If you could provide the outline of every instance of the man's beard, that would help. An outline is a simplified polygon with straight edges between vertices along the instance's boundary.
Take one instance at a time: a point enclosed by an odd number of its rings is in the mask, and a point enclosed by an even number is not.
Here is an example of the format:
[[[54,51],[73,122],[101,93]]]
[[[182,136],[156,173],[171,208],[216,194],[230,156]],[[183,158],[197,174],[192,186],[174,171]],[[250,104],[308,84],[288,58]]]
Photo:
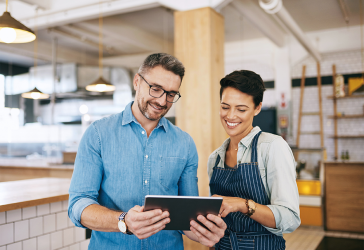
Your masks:
[[[159,104],[150,102],[149,101],[145,102],[144,102],[142,98],[138,98],[137,103],[138,103],[138,107],[141,113],[148,119],[152,121],[156,121],[160,119],[165,116],[165,115],[169,110],[170,109],[166,107],[168,106],[160,106]],[[163,111],[160,115],[155,115],[151,114],[148,110],[149,103],[158,108],[160,108],[164,109],[164,113]]]

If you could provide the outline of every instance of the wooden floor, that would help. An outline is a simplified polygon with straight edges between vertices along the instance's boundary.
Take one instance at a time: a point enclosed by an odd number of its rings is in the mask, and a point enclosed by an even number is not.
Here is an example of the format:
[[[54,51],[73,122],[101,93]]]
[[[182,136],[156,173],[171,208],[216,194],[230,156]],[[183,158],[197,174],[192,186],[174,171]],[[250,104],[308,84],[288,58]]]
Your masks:
[[[343,238],[364,239],[364,234],[358,234],[338,232],[325,232],[322,227],[302,226],[292,233],[283,235],[286,241],[286,250],[315,250],[323,238],[325,236]]]

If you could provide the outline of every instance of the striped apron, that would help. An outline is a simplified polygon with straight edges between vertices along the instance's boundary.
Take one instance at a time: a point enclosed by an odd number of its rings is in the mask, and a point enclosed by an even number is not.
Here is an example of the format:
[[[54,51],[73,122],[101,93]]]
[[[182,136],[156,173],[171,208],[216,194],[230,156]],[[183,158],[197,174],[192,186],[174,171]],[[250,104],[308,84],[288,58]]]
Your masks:
[[[261,131],[254,137],[252,144],[252,151],[251,162],[239,164],[237,169],[229,169],[217,167],[221,159],[218,154],[210,182],[211,195],[217,194],[222,196],[239,197],[246,199],[251,199],[260,204],[269,206],[270,202],[265,190],[258,167],[257,154],[257,144]],[[244,249],[271,250],[278,250],[285,249],[285,240],[280,236],[273,234],[266,229],[259,223],[244,214],[240,212],[234,212],[229,214],[223,219],[227,225],[227,229],[223,238],[216,244],[215,249],[224,250],[231,249],[235,250]]]

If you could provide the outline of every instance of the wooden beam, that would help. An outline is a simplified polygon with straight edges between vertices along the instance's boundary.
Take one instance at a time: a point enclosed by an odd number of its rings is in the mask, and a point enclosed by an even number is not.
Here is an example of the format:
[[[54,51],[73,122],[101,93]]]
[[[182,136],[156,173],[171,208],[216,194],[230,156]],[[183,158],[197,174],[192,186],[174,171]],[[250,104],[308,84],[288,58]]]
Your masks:
[[[219,96],[219,81],[224,75],[224,21],[222,16],[211,8],[207,7],[183,12],[175,12],[175,55],[185,65],[186,73],[180,89],[182,97],[176,104],[176,122],[179,127],[191,135],[197,147],[199,158],[198,179],[199,191],[201,196],[209,196],[209,181],[207,173],[207,161],[209,156],[214,150],[220,146],[226,137],[226,134],[221,124],[219,116],[220,103]],[[185,249],[208,249],[201,245],[185,239]]]

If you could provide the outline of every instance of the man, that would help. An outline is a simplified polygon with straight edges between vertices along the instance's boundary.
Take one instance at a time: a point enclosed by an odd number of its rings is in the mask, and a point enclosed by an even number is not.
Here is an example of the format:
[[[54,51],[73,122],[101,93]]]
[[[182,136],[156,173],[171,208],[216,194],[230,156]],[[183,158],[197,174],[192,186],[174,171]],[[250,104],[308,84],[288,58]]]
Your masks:
[[[130,103],[123,112],[94,122],[86,131],[79,146],[70,188],[69,209],[68,213],[70,218],[76,226],[89,228],[93,230],[89,249],[183,249],[183,243],[180,231],[161,231],[170,220],[168,212],[159,210],[144,211],[143,205],[145,195],[185,195],[198,196],[197,179],[198,158],[196,148],[191,136],[171,124],[164,116],[172,106],[180,98],[179,90],[184,74],[184,65],[171,55],[161,53],[148,56],[133,79],[133,84],[136,91],[135,102]],[[220,217],[209,214],[206,218],[200,215],[197,219],[210,230],[205,229],[195,221],[191,221],[191,231],[184,231],[187,237],[207,246],[212,246],[224,236],[226,225]]]

